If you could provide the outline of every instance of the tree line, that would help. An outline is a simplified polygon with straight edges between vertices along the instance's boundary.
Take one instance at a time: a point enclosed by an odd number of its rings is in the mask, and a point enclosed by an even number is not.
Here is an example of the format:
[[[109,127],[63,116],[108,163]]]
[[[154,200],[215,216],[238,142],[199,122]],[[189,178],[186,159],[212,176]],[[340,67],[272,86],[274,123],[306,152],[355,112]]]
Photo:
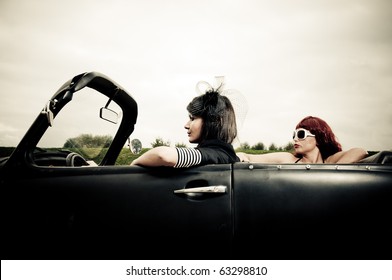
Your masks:
[[[273,143],[268,146],[268,147],[261,142],[256,143],[256,144],[251,146],[246,142],[245,142],[240,145],[241,146],[235,150],[240,151],[293,151],[294,147],[293,143],[290,142],[283,146],[278,146]],[[152,148],[160,146],[169,146],[171,145],[170,141],[166,141],[161,138],[162,137],[158,137],[151,143],[150,143]],[[186,144],[182,143],[175,143],[175,147],[187,147]]]

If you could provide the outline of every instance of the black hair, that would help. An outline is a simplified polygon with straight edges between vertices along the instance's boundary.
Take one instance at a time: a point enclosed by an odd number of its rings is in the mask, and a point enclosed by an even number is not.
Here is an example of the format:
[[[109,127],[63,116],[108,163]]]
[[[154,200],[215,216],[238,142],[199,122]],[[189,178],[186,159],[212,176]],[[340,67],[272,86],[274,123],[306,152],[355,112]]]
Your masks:
[[[207,140],[217,139],[225,142],[231,144],[237,135],[237,127],[234,109],[230,100],[225,96],[220,94],[219,87],[216,89],[210,89],[206,91],[206,93],[196,97],[188,104],[187,109],[190,114],[195,117],[201,117],[203,120],[203,124],[200,142]]]

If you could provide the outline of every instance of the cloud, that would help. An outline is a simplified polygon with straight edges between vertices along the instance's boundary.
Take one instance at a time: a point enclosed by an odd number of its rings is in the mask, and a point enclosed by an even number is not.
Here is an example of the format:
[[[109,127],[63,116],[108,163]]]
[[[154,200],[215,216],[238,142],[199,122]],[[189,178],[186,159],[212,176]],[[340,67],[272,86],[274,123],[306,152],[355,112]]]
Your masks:
[[[291,140],[291,131],[298,121],[307,115],[320,116],[333,126],[344,147],[361,146],[370,150],[390,149],[391,128],[392,44],[392,27],[390,23],[392,9],[390,1],[283,1],[203,1],[72,1],[5,1],[0,2],[0,99],[0,118],[3,123],[18,130],[26,130],[52,94],[69,78],[86,71],[99,71],[112,78],[132,93],[140,107],[138,123],[134,133],[147,146],[159,136],[172,143],[188,141],[183,125],[187,118],[186,105],[195,95],[195,84],[201,80],[212,81],[215,75],[225,75],[228,86],[240,90],[248,99],[249,111],[240,135],[240,140],[253,144],[260,142],[284,145]],[[4,140],[4,145],[15,145],[20,134],[10,131],[10,137]],[[363,130],[371,130],[372,134],[363,135]]]

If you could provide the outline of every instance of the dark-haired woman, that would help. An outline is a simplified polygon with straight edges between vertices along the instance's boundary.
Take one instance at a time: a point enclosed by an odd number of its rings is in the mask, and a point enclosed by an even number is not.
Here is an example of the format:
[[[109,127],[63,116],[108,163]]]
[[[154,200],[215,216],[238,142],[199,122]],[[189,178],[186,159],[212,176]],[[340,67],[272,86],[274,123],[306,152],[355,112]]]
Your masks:
[[[368,155],[367,151],[361,148],[353,148],[346,151],[342,151],[342,148],[331,128],[325,121],[317,117],[307,116],[298,123],[293,134],[294,147],[295,153],[284,152],[280,152],[256,155],[243,153],[237,153],[242,162],[276,163],[353,163],[359,161]]]
[[[151,149],[132,162],[131,165],[152,166],[166,166],[178,168],[184,168],[199,165],[233,163],[239,161],[232,144],[237,135],[237,130],[236,119],[234,109],[228,97],[221,94],[223,85],[222,83],[216,88],[209,86],[203,94],[196,97],[188,104],[187,108],[189,115],[189,119],[184,126],[187,131],[189,142],[199,144],[194,148],[170,147],[164,146],[156,147]]]

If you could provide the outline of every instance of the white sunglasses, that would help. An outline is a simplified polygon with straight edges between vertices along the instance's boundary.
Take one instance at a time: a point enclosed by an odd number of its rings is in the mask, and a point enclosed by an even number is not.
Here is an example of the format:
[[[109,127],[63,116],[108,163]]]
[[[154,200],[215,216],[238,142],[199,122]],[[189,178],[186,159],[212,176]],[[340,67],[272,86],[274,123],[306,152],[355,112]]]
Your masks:
[[[314,137],[316,136],[308,131],[308,130],[301,128],[297,129],[293,132],[293,139],[303,140],[307,137],[309,136]]]

